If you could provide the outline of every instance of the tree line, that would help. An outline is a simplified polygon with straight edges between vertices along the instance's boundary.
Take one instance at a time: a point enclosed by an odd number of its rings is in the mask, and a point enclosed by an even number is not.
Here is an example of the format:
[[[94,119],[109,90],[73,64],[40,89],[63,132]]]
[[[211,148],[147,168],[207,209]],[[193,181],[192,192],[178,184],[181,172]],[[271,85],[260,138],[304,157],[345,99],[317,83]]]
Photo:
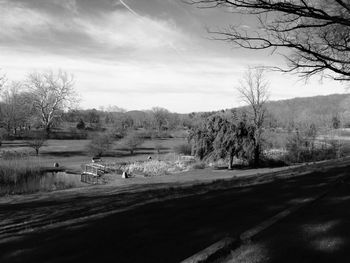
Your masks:
[[[74,86],[75,83],[74,76],[64,71],[60,70],[56,72],[52,71],[38,72],[31,73],[22,81],[10,81],[3,77],[0,78],[0,125],[2,129],[1,135],[9,137],[18,138],[34,130],[43,130],[48,138],[54,130],[63,129],[67,125],[81,131],[110,131],[117,137],[124,137],[131,130],[142,128],[146,130],[151,130],[159,133],[175,129],[180,126],[184,126],[186,122],[186,116],[181,114],[173,113],[166,109],[159,107],[155,107],[149,110],[139,111],[127,111],[116,106],[111,106],[97,110],[98,109],[79,109],[79,97]]]
[[[66,111],[68,112],[63,113],[61,120],[68,123],[77,123],[77,129],[98,130],[105,130],[107,129],[111,131],[117,136],[122,137],[131,129],[138,129],[142,128],[146,130],[152,130],[160,133],[164,131],[169,131],[184,126],[186,122],[186,115],[171,112],[164,108],[158,107],[154,107],[150,110],[138,111],[128,111],[118,108],[118,111],[110,111],[110,109],[93,109],[81,110],[77,109]]]

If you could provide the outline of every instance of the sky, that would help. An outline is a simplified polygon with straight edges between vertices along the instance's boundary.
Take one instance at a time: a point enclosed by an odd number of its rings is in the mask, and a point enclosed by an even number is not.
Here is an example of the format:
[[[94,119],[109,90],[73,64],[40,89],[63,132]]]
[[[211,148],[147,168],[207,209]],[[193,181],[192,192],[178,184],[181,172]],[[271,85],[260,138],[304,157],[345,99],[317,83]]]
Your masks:
[[[180,0],[0,0],[0,68],[10,81],[24,80],[30,72],[62,69],[73,74],[75,78],[75,87],[81,99],[80,108],[100,108],[114,105],[129,110],[149,109],[156,106],[166,108],[172,111],[182,113],[217,110],[243,105],[235,89],[248,66],[260,65],[273,66],[285,66],[285,62],[281,56],[264,51],[255,51],[238,49],[225,42],[214,40],[208,29],[215,30],[224,28],[231,24],[237,26],[248,28],[255,26],[254,18],[231,13],[224,9],[202,9],[186,4]],[[270,84],[270,100],[338,93],[343,93],[347,91],[342,84],[334,81],[315,78],[305,82],[295,75],[269,71],[266,76]]]

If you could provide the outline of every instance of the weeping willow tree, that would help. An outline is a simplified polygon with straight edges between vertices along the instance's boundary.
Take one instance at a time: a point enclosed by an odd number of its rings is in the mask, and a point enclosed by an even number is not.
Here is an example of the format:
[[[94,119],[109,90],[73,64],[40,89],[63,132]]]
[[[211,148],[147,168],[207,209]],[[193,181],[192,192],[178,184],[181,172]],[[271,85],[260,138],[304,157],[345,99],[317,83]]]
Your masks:
[[[229,169],[233,169],[233,164],[234,158],[247,159],[245,160],[251,161],[253,156],[252,154],[254,134],[254,126],[248,123],[245,118],[238,119],[235,115],[227,116],[215,114],[203,120],[203,122],[199,126],[192,129],[189,137],[193,145],[194,153],[197,156],[202,160],[206,158],[223,159],[228,159],[228,165]]]

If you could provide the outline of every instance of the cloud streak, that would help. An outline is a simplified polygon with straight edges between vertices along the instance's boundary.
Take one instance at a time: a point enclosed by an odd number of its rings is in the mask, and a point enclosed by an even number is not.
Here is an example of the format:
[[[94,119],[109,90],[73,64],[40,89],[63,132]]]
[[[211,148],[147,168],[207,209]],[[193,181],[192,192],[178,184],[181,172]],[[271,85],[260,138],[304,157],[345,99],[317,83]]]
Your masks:
[[[162,21],[146,17],[135,19],[136,12],[129,13],[119,9],[114,10],[95,17],[89,15],[85,15],[79,8],[74,1],[65,1],[61,3],[64,7],[65,11],[61,11],[61,15],[54,15],[49,12],[33,8],[31,9],[24,4],[13,2],[6,2],[2,1],[0,4],[0,10],[3,15],[0,18],[0,22],[3,28],[0,32],[1,42],[2,46],[7,46],[23,48],[30,48],[40,50],[41,51],[44,46],[45,50],[52,48],[51,52],[64,51],[64,52],[71,51],[69,55],[73,53],[83,52],[95,55],[101,54],[105,59],[108,52],[113,59],[119,56],[123,56],[132,52],[151,52],[157,49],[172,49],[179,52],[175,45],[180,45],[185,42],[186,36],[174,25],[164,20]],[[129,11],[133,9],[128,8]]]
[[[234,87],[248,64],[270,64],[273,58],[266,58],[264,53],[250,53],[240,50],[232,50],[222,42],[208,40],[203,29],[204,25],[219,23],[240,22],[238,18],[228,20],[228,13],[221,14],[216,10],[209,10],[204,16],[203,12],[177,2],[158,0],[98,0],[0,0],[0,67],[10,78],[20,80],[30,71],[62,68],[74,74],[77,80],[76,87],[82,95],[84,107],[97,107],[104,104],[116,105],[129,109],[143,109],[158,105],[180,112],[186,112],[200,110],[211,110],[232,107],[237,103],[234,97]],[[277,76],[271,77],[278,81],[282,81],[285,85],[275,87],[277,96],[283,97],[286,88],[295,89],[295,93],[288,90],[288,94],[301,94],[292,82]],[[248,20],[244,25],[251,25]]]
[[[127,5],[123,0],[119,0],[119,2],[133,14],[136,16],[141,17],[141,16]]]

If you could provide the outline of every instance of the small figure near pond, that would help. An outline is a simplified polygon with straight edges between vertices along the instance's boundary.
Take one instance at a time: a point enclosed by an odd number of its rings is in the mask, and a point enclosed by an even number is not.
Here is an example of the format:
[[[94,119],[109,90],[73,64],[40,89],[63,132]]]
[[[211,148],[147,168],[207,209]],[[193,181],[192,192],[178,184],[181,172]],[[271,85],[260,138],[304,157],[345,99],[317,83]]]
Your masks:
[[[128,173],[124,171],[122,174],[122,178],[126,179],[127,178],[129,177]]]

